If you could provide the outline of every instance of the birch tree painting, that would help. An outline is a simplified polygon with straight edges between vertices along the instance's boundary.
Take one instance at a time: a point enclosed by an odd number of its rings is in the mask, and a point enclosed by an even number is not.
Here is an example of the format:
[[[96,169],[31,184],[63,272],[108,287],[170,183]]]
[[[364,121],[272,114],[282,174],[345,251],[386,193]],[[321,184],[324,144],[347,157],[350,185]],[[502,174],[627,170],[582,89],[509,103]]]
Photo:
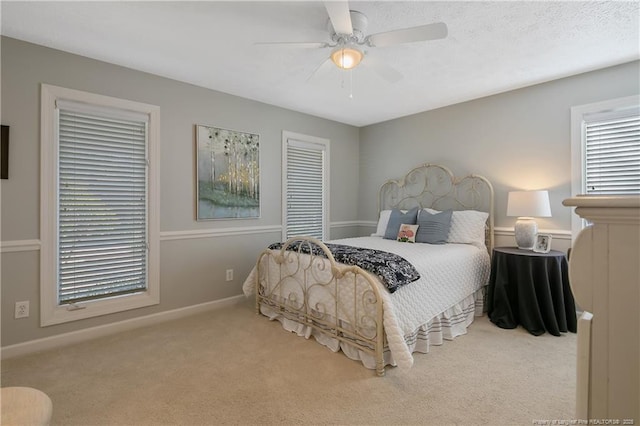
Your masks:
[[[259,135],[212,127],[197,125],[197,220],[240,218],[260,218],[259,139]]]

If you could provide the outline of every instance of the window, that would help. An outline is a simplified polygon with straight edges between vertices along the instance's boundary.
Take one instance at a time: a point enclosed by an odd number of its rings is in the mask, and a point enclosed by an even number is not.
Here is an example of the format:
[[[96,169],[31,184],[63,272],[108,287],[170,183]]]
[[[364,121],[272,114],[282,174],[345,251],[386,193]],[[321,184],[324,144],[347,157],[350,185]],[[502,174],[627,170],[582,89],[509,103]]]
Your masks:
[[[328,239],[329,183],[329,140],[284,131],[283,136],[283,241],[294,236],[305,235],[324,240]]]
[[[640,115],[636,112],[628,110],[626,114],[606,114],[602,117],[585,119],[584,128],[585,164],[585,194],[607,194],[611,195],[632,194],[640,194]]]
[[[586,105],[573,107],[571,112],[572,118],[572,194],[603,195],[621,195],[640,194],[640,96],[632,96]],[[582,220],[572,216],[574,236],[583,226]]]
[[[42,125],[41,238],[42,242],[41,271],[41,322],[44,326],[132,309],[159,303],[158,242],[158,145],[159,107],[47,85],[42,85]]]

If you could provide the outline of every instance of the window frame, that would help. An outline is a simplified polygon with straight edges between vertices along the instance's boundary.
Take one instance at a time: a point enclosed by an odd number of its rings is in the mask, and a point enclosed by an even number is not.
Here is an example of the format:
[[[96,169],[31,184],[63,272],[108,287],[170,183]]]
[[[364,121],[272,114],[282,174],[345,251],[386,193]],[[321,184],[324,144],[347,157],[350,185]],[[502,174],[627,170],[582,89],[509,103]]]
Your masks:
[[[288,205],[287,201],[288,185],[287,173],[288,155],[288,141],[291,139],[312,145],[321,145],[324,152],[323,177],[323,202],[322,241],[329,239],[330,189],[330,140],[323,138],[301,134],[289,131],[283,131],[282,136],[282,239],[284,242],[287,238],[287,213]]]
[[[160,144],[160,108],[156,106],[42,83],[41,88],[41,194],[40,229],[41,248],[40,273],[40,323],[42,327],[160,304],[159,268],[159,236],[160,224],[159,220]],[[148,163],[149,164],[147,190],[148,200],[147,209],[148,249],[147,289],[143,292],[63,305],[58,305],[57,260],[58,228],[57,202],[58,198],[58,112],[55,106],[58,100],[79,102],[87,105],[87,111],[91,112],[92,108],[107,108],[142,114],[148,117],[147,135]]]
[[[585,123],[591,118],[597,115],[603,119],[609,116],[615,116],[630,110],[640,108],[640,95],[631,96],[618,98],[582,105],[575,106],[571,108],[571,192],[573,197],[582,194],[586,194],[586,174],[585,165],[586,161],[585,136]],[[584,220],[574,213],[571,217],[571,225],[572,235],[574,240],[586,224]]]

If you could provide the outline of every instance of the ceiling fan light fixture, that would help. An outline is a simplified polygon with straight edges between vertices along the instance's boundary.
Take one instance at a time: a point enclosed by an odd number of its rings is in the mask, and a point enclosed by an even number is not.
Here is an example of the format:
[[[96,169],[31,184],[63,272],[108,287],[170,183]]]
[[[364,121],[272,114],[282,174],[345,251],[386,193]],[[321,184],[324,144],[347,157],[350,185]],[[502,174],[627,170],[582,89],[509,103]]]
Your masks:
[[[355,68],[362,60],[364,56],[363,52],[356,48],[352,46],[340,46],[331,53],[331,59],[336,66],[342,69],[347,70]]]

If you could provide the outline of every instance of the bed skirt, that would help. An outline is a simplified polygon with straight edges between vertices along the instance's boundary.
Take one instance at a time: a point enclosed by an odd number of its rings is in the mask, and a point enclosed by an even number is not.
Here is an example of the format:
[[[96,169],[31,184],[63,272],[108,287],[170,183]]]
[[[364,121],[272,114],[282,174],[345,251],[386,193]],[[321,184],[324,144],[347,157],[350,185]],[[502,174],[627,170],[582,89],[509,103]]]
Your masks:
[[[441,346],[446,340],[452,340],[456,337],[467,333],[467,328],[474,320],[475,316],[483,316],[485,288],[481,288],[458,303],[430,320],[416,329],[413,333],[405,335],[405,342],[411,353],[428,353],[431,345]],[[372,355],[358,349],[346,342],[342,342],[308,326],[283,317],[268,307],[262,305],[260,309],[261,313],[270,319],[280,321],[285,330],[296,333],[297,335],[309,339],[312,335],[316,341],[335,352],[341,351],[352,360],[360,361],[367,369],[376,369],[375,359]],[[384,351],[384,365],[396,366],[392,354],[385,344]]]

